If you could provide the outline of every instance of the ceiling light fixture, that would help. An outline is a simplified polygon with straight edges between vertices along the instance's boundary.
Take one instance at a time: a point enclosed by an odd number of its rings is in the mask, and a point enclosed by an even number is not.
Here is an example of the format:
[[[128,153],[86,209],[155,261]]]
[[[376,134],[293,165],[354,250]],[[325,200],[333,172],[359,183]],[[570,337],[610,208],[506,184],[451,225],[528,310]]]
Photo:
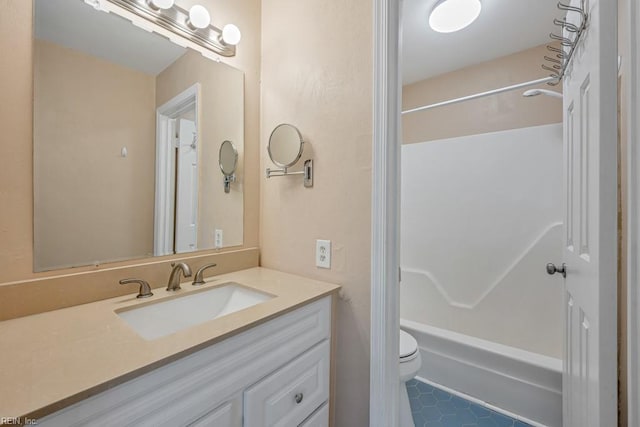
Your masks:
[[[202,29],[206,28],[210,25],[211,21],[210,15],[208,11],[204,6],[200,5],[195,5],[190,8],[189,13],[189,17],[187,23],[188,26],[193,29]]]
[[[442,33],[451,33],[461,30],[474,22],[480,14],[482,7],[480,0],[439,0],[433,8],[429,17],[429,25],[434,31]]]

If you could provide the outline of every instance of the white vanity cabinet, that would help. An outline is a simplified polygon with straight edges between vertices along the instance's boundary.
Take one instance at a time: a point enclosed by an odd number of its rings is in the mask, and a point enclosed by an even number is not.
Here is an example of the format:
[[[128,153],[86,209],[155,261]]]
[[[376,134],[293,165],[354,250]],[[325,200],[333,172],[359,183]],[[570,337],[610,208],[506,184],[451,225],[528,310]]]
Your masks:
[[[330,369],[331,296],[316,301],[219,342],[68,407],[39,420],[40,426],[185,426],[210,427],[307,426],[328,426]]]

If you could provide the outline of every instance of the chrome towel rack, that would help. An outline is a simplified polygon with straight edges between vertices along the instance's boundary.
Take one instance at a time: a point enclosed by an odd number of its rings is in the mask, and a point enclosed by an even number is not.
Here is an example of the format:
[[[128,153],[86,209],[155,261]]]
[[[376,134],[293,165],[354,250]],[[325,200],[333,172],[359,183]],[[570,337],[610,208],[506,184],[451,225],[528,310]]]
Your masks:
[[[550,34],[551,39],[560,43],[561,48],[551,45],[547,45],[547,49],[554,55],[551,56],[545,55],[544,58],[548,63],[541,65],[543,69],[550,72],[550,77],[555,79],[546,83],[552,86],[556,86],[561,82],[569,66],[574,54],[588,23],[588,13],[585,9],[586,0],[580,0],[580,7],[577,7],[558,2],[557,8],[567,13],[564,19],[554,19],[553,23],[559,27],[562,35]],[[579,15],[580,23],[573,23],[568,20],[570,13],[575,13]]]

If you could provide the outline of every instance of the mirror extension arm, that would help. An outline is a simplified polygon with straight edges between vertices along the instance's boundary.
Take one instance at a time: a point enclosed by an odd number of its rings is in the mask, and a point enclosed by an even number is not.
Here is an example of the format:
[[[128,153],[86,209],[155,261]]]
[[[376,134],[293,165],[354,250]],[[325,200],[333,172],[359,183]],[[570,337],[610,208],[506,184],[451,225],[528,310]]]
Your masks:
[[[266,177],[269,178],[279,176],[299,175],[303,175],[304,182],[304,186],[308,188],[313,186],[313,159],[309,159],[304,162],[304,170],[296,172],[289,172],[287,168],[277,169],[266,168]]]

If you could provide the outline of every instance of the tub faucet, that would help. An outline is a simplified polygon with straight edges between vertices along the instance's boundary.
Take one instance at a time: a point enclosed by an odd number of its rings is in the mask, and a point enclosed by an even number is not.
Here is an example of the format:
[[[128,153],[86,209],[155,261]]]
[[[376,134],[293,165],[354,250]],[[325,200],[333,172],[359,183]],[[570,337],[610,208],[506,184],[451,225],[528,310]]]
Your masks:
[[[199,286],[205,284],[204,277],[203,279],[203,274],[205,270],[213,267],[216,267],[218,265],[215,263],[211,263],[203,266],[199,269],[198,270],[195,275],[192,284],[194,286]]]
[[[191,268],[184,262],[179,263],[172,263],[171,265],[173,268],[171,272],[166,290],[169,291],[176,291],[181,289],[180,284],[180,277],[182,272],[185,278],[192,276]]]

